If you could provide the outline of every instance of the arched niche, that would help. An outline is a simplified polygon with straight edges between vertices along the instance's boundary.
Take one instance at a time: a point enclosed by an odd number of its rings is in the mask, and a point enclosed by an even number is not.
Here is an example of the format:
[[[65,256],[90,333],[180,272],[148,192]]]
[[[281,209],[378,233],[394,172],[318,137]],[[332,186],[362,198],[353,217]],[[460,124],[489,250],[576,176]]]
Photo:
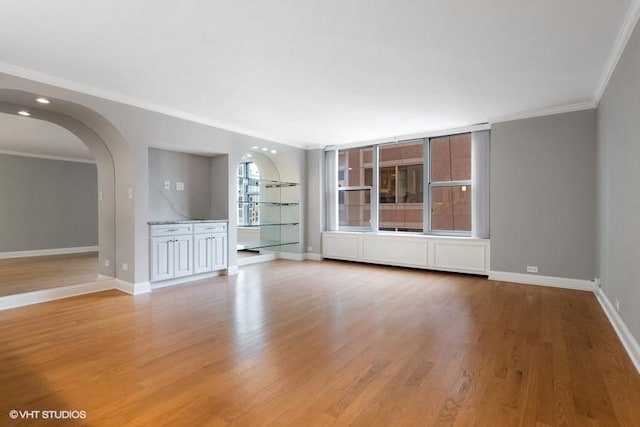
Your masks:
[[[45,93],[34,93],[9,89],[0,89],[0,112],[14,114],[22,110],[28,111],[32,118],[47,121],[60,126],[71,132],[87,146],[96,161],[98,179],[99,203],[98,213],[99,233],[99,258],[98,273],[105,276],[118,278],[128,282],[134,282],[135,278],[133,268],[123,272],[117,268],[120,260],[130,260],[130,266],[134,266],[134,248],[133,205],[129,195],[133,180],[132,162],[128,144],[113,125],[97,113],[81,105],[50,97]],[[41,96],[47,97],[52,103],[45,105],[39,104],[35,99]]]
[[[301,204],[293,206],[274,207],[269,205],[260,207],[260,222],[271,223],[284,223],[295,221],[301,223],[296,228],[290,227],[263,227],[249,228],[238,226],[236,236],[230,237],[230,243],[241,243],[240,247],[246,247],[242,242],[262,241],[277,242],[300,242],[300,243],[280,246],[274,245],[256,249],[263,253],[300,253],[303,234]],[[260,173],[260,180],[300,183],[300,176],[299,167],[284,153],[273,154],[265,152],[253,150],[242,155],[238,162],[233,167],[234,174],[238,164],[251,162],[256,165]],[[261,186],[260,198],[261,202],[301,202],[301,186],[271,186],[266,184]],[[232,206],[237,206],[237,200],[233,201]],[[289,211],[297,208],[297,213]],[[237,196],[237,189],[233,194]]]

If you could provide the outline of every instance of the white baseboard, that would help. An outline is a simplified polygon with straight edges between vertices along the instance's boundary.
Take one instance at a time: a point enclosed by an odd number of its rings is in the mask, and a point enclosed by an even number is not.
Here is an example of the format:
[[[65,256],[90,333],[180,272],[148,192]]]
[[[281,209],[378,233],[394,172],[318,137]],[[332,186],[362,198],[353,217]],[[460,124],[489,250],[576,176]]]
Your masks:
[[[322,255],[317,253],[306,253],[305,255],[305,259],[315,261],[321,261],[322,259]]]
[[[584,280],[567,278],[518,273],[495,271],[489,271],[489,280],[519,283],[542,286],[561,288],[590,291],[594,291],[594,283],[588,280]]]
[[[77,253],[96,252],[99,250],[99,246],[90,246],[86,247],[57,248],[50,249],[32,250],[26,251],[4,252],[0,252],[0,259],[18,258],[27,257],[54,255],[71,254]]]
[[[613,306],[604,292],[600,289],[596,289],[594,293],[613,327],[618,337],[622,343],[636,369],[640,374],[640,344],[636,341],[623,320]]]
[[[215,277],[222,275],[224,270],[220,270],[222,271],[218,271],[193,275],[172,279],[155,282],[150,283],[149,291],[153,290],[172,286]]]
[[[56,288],[0,297],[0,310],[8,309],[61,299],[76,296],[92,293],[115,289],[116,285],[114,279],[110,280],[74,285]]]
[[[305,260],[305,254],[301,253],[293,253],[281,252],[278,257],[281,259],[297,261],[301,261]]]
[[[278,258],[278,255],[275,253],[268,253],[266,254],[261,254],[248,257],[239,257],[237,260],[237,265],[240,266],[247,265],[264,262],[272,261]]]
[[[234,266],[229,266],[226,270],[222,270],[221,273],[221,275],[228,275],[226,276],[236,275],[239,273],[239,269],[238,265]]]
[[[124,292],[131,295],[138,295],[151,292],[151,287],[149,282],[142,282],[134,284],[123,280],[117,279],[115,282],[115,288],[120,291]]]

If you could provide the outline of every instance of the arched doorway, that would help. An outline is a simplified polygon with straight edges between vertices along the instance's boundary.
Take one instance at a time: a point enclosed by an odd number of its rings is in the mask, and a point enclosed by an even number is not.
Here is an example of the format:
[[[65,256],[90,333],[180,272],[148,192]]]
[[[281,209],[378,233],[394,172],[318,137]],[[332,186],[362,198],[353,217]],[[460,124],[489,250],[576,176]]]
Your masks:
[[[17,115],[21,111],[27,112],[32,118],[46,121],[60,126],[73,134],[86,145],[96,161],[98,188],[98,233],[99,261],[98,275],[115,278],[134,284],[134,212],[131,200],[132,196],[133,170],[129,146],[114,126],[99,114],[81,105],[50,97],[45,94],[6,89],[0,89],[0,112]],[[131,267],[120,262],[122,259],[129,260]],[[50,102],[44,104],[37,101],[42,97]]]
[[[74,135],[58,125],[26,116],[27,112],[23,110],[23,115],[0,113],[0,297],[90,283],[100,279],[98,272],[98,189],[96,164],[88,148]]]

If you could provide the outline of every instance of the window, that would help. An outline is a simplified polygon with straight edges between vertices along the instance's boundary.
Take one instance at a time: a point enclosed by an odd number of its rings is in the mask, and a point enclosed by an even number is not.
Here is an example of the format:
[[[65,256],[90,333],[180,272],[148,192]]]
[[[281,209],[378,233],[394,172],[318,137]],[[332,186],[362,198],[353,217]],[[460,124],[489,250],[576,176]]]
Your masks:
[[[469,236],[472,231],[472,210],[476,209],[474,236],[488,237],[488,175],[490,135],[489,131],[482,130],[473,133],[473,141],[476,159],[472,159],[472,133],[467,133],[424,139],[419,139],[346,150],[339,150],[337,156],[338,198],[338,229],[343,229],[443,234]],[[472,187],[476,193],[476,208],[472,207]],[[472,182],[472,161],[476,172],[476,182]],[[333,169],[335,175],[335,159]]]
[[[443,231],[459,233],[467,233],[471,231],[471,134],[465,134],[435,138],[430,139],[430,180],[429,184],[431,208],[430,231]]]
[[[258,182],[260,175],[258,167],[252,162],[244,162],[239,164],[237,169],[238,185],[238,226],[256,224],[260,222],[258,204],[260,200],[260,188]]]
[[[420,139],[412,141],[400,143],[381,145],[379,151],[379,199],[380,203],[379,218],[379,229],[387,231],[403,231],[422,232],[424,228],[424,222],[423,218],[424,206],[423,202],[424,198],[423,174],[424,166],[424,140]]]
[[[346,150],[341,150],[338,155],[338,222],[340,229],[371,229],[371,195],[373,187],[372,178],[373,148],[369,147],[360,149]]]

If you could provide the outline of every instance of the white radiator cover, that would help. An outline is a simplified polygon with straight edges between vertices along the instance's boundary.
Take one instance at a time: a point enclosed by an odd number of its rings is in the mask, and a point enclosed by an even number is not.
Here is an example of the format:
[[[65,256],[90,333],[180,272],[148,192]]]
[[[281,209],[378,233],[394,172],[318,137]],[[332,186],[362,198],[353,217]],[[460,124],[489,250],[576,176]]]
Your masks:
[[[401,235],[394,233],[348,232],[322,232],[322,254],[324,258],[356,261],[370,263],[427,269],[484,275],[488,275],[490,268],[490,240],[473,238],[423,235]]]

